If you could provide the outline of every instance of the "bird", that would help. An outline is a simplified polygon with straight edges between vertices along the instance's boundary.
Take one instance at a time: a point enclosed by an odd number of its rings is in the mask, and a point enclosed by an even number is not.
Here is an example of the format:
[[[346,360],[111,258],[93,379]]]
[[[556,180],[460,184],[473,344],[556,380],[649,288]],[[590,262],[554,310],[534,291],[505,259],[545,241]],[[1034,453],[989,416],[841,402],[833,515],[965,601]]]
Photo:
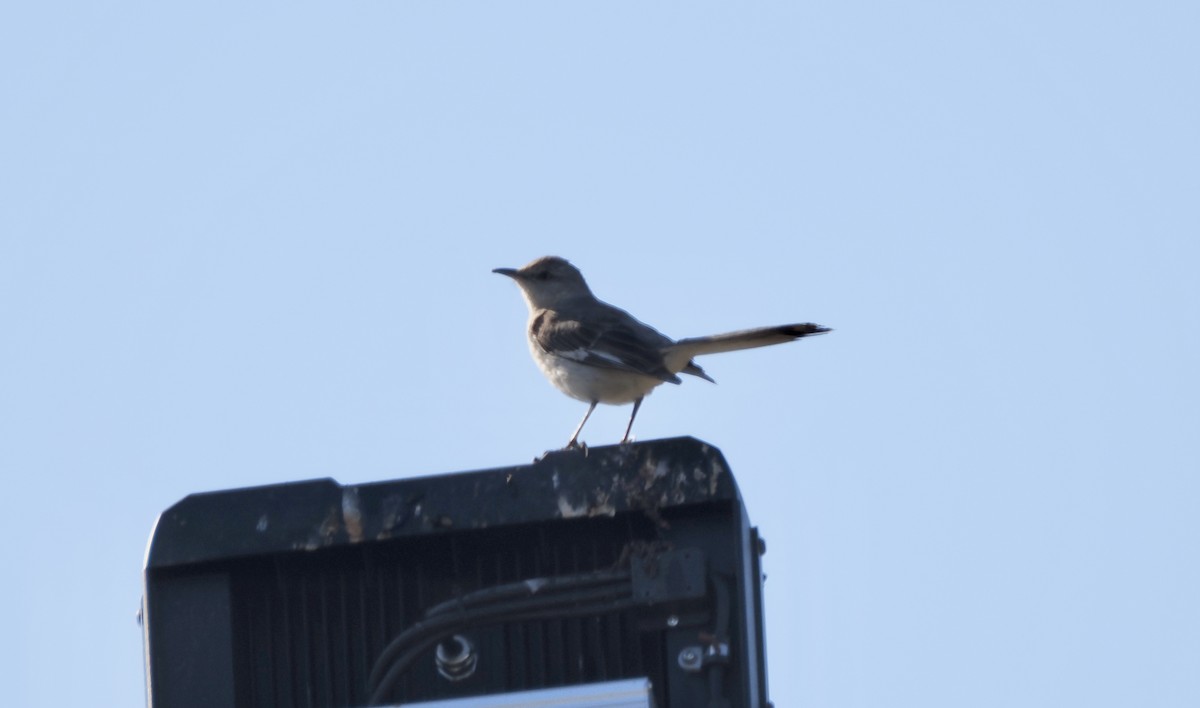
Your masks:
[[[697,356],[773,345],[831,331],[828,327],[805,323],[747,329],[722,334],[673,340],[621,309],[595,298],[579,269],[560,256],[543,256],[520,268],[495,268],[492,272],[512,278],[520,288],[529,310],[527,337],[533,359],[552,384],[566,395],[590,405],[564,449],[580,447],[579,434],[598,404],[634,404],[621,444],[628,444],[634,420],[646,395],[662,383],[681,384],[680,374],[686,374],[716,383],[693,359]]]

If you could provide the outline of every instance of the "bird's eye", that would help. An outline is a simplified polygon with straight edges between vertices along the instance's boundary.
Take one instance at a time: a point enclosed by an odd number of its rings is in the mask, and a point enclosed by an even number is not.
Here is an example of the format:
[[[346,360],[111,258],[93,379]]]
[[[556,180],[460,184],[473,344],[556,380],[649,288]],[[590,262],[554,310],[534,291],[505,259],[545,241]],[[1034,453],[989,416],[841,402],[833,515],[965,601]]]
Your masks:
[[[550,271],[542,271],[535,275],[536,279],[544,281],[550,279]]]

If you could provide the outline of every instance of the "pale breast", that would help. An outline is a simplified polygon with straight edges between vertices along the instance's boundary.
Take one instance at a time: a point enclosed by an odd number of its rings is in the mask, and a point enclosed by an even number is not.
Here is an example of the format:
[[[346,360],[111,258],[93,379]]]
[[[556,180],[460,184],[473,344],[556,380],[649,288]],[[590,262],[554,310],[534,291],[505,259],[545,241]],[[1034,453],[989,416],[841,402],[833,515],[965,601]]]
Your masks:
[[[547,352],[531,340],[531,352],[540,369],[553,385],[567,395],[585,402],[597,401],[608,404],[623,404],[632,402],[646,395],[663,381],[656,378],[633,373],[592,366]]]

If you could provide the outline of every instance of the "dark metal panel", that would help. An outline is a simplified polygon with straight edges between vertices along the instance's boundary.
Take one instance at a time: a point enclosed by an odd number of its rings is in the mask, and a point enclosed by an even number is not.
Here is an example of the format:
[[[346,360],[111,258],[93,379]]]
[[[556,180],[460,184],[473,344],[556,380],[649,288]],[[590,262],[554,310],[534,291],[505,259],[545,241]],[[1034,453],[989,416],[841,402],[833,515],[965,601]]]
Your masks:
[[[153,706],[362,706],[368,701],[367,675],[387,643],[420,619],[428,607],[479,589],[535,578],[633,567],[640,555],[684,559],[689,548],[701,549],[710,572],[668,562],[634,583],[654,611],[624,610],[592,615],[537,619],[470,629],[470,638],[479,649],[479,667],[472,678],[453,684],[437,675],[431,652],[416,659],[393,689],[398,700],[415,701],[650,676],[659,706],[685,708],[710,692],[709,675],[685,672],[678,665],[679,650],[722,632],[733,646],[722,692],[734,708],[761,708],[765,703],[765,672],[761,666],[761,603],[756,555],[737,488],[718,450],[698,441],[684,438],[551,454],[533,465],[352,486],[328,480],[192,495],[163,513],[151,543],[146,569],[147,653]],[[224,664],[194,667],[207,675],[224,674],[216,700],[165,684],[195,685],[198,679],[171,665],[159,633],[206,633],[225,646]],[[161,629],[170,607],[206,605],[188,630]],[[715,627],[713,577],[726,586],[732,627]],[[188,591],[171,584],[207,578]]]
[[[313,550],[380,540],[560,519],[612,516],[624,512],[648,512],[719,500],[738,500],[737,490],[720,451],[692,438],[676,438],[636,444],[552,452],[530,465],[346,486],[329,479],[190,495],[161,514],[147,554],[147,568],[158,568],[272,553]]]
[[[766,698],[769,694],[767,680],[765,647],[766,643],[765,632],[763,589],[765,576],[762,566],[762,557],[766,551],[766,544],[759,534],[757,527],[750,527],[751,570],[747,579],[752,585],[752,605],[753,615],[749,619],[752,623],[751,628],[755,635],[754,647],[755,651],[755,658],[752,665],[757,667],[755,687],[757,692],[752,698],[755,702],[750,705],[767,705]]]
[[[154,592],[148,595],[146,615],[150,678],[155,708],[173,708],[179,706],[234,706],[234,664],[228,574],[223,572],[180,574],[157,578],[154,583]]]

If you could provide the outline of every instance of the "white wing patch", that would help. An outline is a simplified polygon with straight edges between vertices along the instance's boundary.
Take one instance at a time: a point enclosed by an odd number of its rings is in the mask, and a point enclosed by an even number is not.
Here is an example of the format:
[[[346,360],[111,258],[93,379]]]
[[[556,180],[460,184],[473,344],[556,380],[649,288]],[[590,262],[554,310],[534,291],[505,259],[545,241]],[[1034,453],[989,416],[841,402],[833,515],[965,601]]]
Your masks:
[[[625,364],[625,362],[619,357],[609,352],[597,350],[593,350],[589,352],[590,356],[607,360],[617,364]]]
[[[591,354],[588,350],[580,348],[580,349],[569,350],[554,352],[555,355],[575,361],[582,362],[589,358]]]
[[[579,348],[577,349],[553,352],[558,356],[574,361],[593,365],[597,364],[596,360],[599,359],[606,361],[624,368],[628,367],[627,363],[618,356],[610,352],[592,349]]]

